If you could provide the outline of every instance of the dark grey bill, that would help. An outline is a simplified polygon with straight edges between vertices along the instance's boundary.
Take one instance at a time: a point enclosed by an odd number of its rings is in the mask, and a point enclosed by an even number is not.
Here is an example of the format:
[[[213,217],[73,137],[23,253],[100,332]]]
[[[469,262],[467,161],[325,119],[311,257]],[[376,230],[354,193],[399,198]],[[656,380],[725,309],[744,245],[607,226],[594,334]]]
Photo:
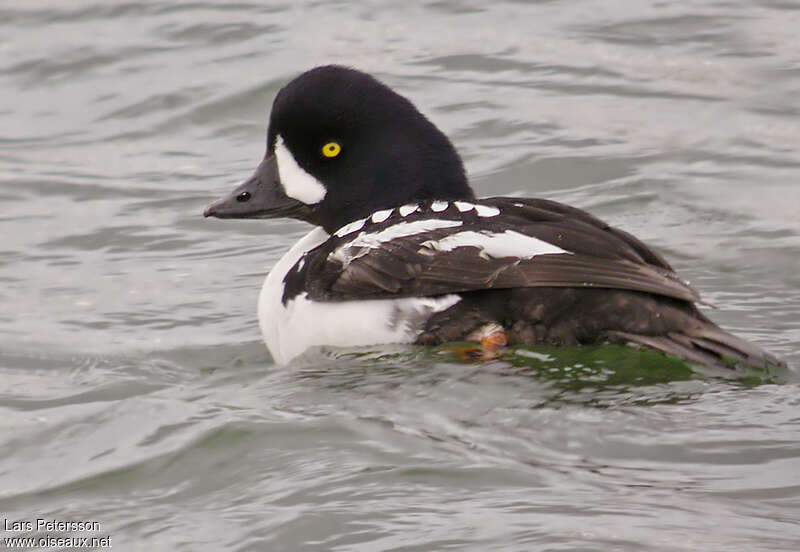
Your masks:
[[[275,156],[270,154],[260,163],[253,176],[238,187],[231,193],[208,206],[203,213],[205,217],[213,216],[219,218],[269,218],[300,215],[309,207],[305,204],[287,196],[284,192],[279,178]]]

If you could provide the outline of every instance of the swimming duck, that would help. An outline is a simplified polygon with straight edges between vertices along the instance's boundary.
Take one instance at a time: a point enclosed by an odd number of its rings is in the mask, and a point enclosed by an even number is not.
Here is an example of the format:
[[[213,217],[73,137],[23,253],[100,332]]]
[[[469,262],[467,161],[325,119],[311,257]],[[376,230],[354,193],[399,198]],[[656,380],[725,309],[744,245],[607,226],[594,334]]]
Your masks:
[[[258,302],[258,318],[267,348],[277,363],[286,363],[313,346],[358,346],[394,343],[432,345],[472,339],[487,344],[567,345],[617,343],[651,348],[698,364],[727,367],[743,364],[758,367],[783,363],[753,344],[722,330],[698,310],[699,293],[677,276],[665,258],[630,234],[607,224],[583,210],[545,199],[510,197],[475,198],[461,160],[450,140],[405,98],[366,73],[331,64],[309,70],[288,83],[275,97],[268,126],[266,154],[253,176],[227,196],[208,206],[203,215],[221,218],[257,218],[292,217],[315,227],[288,250],[267,275]]]

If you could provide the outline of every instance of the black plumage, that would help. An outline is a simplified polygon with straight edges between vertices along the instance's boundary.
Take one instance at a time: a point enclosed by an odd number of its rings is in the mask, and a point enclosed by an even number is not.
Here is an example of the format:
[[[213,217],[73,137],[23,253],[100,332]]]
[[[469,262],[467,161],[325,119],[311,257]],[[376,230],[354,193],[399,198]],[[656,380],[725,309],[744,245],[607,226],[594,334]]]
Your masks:
[[[335,236],[311,252],[287,275],[283,302],[306,290],[312,300],[337,301],[408,296],[424,296],[484,289],[505,289],[517,287],[592,287],[641,291],[689,301],[700,300],[697,292],[678,278],[666,262],[636,238],[612,228],[585,212],[547,200],[499,197],[481,199],[478,204],[498,208],[499,215],[491,217],[480,217],[473,208],[463,213],[452,203],[440,212],[431,211],[431,202],[422,203],[417,211],[404,217],[396,210],[384,221],[375,224],[368,218],[363,229],[341,237]],[[486,255],[480,246],[461,246],[449,251],[437,251],[425,245],[464,232],[476,232],[489,236],[500,234],[508,230],[541,240],[565,250],[567,254],[540,254],[528,259],[520,258],[526,252],[500,257]],[[408,224],[426,220],[456,221],[460,224],[381,241],[380,247],[351,245],[358,236],[377,236],[399,224]],[[336,259],[342,253],[354,258],[346,263]]]
[[[462,339],[484,325],[495,321],[507,330],[512,343],[570,345],[607,342],[643,345],[701,364],[723,366],[741,363],[753,366],[780,365],[779,359],[717,327],[694,306],[700,294],[679,278],[663,258],[632,235],[608,225],[584,211],[547,200],[497,197],[478,200],[477,204],[499,208],[500,215],[482,218],[472,209],[463,213],[451,203],[441,212],[432,211],[430,202],[421,204],[417,211],[404,217],[395,209],[383,222],[375,223],[368,218],[361,229],[329,240],[306,254],[285,276],[284,303],[302,292],[317,301],[346,301],[459,293],[462,301],[430,318],[416,341],[429,346]],[[445,252],[428,248],[424,244],[464,232],[479,231],[488,236],[498,235],[509,229],[558,246],[569,253],[541,254],[525,260],[515,256],[496,257],[485,254],[480,246],[461,246]],[[354,239],[380,235],[396,225],[427,220],[457,221],[461,224],[389,239],[376,246],[351,246]],[[342,262],[336,254],[345,250],[352,259]]]

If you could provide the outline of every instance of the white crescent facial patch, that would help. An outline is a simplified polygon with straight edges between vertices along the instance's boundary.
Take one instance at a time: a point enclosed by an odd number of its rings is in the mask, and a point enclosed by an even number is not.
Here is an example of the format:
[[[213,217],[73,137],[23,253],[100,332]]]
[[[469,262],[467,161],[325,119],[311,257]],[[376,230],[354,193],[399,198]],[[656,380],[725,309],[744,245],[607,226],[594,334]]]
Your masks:
[[[282,136],[278,135],[274,152],[276,158],[280,180],[286,195],[309,205],[321,202],[327,194],[327,190],[323,184],[313,176],[300,167],[293,155],[284,142]]]

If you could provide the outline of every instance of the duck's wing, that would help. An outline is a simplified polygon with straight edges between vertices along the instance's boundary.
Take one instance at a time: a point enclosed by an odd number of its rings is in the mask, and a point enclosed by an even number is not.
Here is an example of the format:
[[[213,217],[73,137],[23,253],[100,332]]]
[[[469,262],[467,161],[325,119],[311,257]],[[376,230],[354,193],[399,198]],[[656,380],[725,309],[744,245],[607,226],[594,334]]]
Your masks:
[[[611,227],[583,211],[547,200],[512,198],[488,198],[472,203],[459,202],[426,204],[406,215],[400,208],[356,224],[353,231],[340,232],[301,259],[286,275],[284,301],[304,291],[314,300],[333,301],[413,296],[427,296],[475,290],[523,287],[589,287],[633,290],[694,302],[700,299],[696,291],[677,277],[669,265],[656,253],[631,235]]]

